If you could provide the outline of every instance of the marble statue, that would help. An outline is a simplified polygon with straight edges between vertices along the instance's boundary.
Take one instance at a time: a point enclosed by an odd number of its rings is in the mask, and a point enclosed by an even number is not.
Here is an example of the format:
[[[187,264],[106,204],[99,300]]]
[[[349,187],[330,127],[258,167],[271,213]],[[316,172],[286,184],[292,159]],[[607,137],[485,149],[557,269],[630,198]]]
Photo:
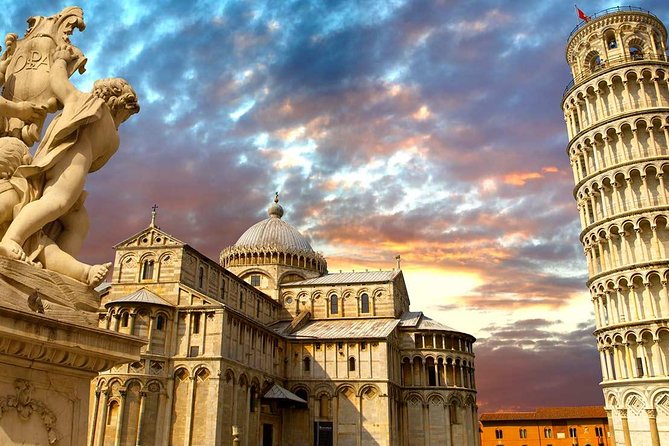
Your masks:
[[[89,265],[76,259],[88,231],[88,216],[84,204],[87,193],[84,189],[87,174],[101,168],[119,148],[118,126],[139,110],[136,94],[128,82],[119,78],[97,80],[91,93],[80,92],[69,80],[74,71],[83,72],[85,59],[81,51],[72,45],[68,37],[75,28],[84,29],[83,14],[79,8],[70,7],[55,16],[29,19],[30,28],[22,40],[12,33],[5,38],[7,47],[0,61],[0,81],[4,80],[3,96],[0,100],[0,114],[5,119],[0,133],[0,182],[0,255],[65,275],[92,287],[101,283],[112,264]],[[30,156],[28,147],[39,140],[41,127],[47,114],[58,109],[63,109],[50,123],[37,147],[34,157]]]

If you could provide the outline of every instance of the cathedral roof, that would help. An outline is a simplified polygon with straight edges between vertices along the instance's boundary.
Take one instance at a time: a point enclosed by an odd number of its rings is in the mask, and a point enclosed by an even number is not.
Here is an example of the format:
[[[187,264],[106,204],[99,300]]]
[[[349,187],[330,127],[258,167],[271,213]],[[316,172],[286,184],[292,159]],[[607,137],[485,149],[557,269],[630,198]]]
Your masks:
[[[152,292],[145,288],[141,288],[141,289],[135,292],[128,295],[123,296],[111,301],[106,303],[105,306],[113,304],[123,303],[148,304],[166,306],[174,306],[168,302]]]
[[[284,213],[282,206],[278,204],[278,193],[273,203],[268,209],[269,218],[259,222],[247,229],[233,246],[237,248],[272,248],[281,250],[314,253],[314,251],[306,238],[295,228],[281,219]]]
[[[283,322],[273,325],[271,328],[275,331],[290,339],[319,339],[326,340],[368,338],[386,338],[395,328],[400,321],[397,319],[385,319],[375,318],[373,319],[336,319],[311,321],[302,327],[289,334],[285,334],[284,330],[291,322]]]
[[[333,273],[318,277],[297,282],[292,282],[283,286],[322,285],[352,284],[357,283],[383,283],[391,281],[402,271],[400,270],[393,270],[389,271],[376,271],[354,272]]]
[[[400,318],[400,327],[412,328],[418,330],[429,330],[448,331],[460,333],[460,331],[442,324],[425,315],[422,311],[414,312],[409,312],[409,311],[402,314]]]

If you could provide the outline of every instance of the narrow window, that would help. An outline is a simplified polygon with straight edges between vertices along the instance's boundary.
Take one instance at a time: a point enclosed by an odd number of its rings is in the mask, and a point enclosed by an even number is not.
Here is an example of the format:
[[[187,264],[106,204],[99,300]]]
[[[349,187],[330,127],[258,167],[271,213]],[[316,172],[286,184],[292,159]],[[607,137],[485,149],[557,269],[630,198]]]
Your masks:
[[[418,334],[416,334],[414,335],[415,343],[415,347],[418,348],[422,348],[423,346],[423,339],[422,335]]]
[[[199,353],[199,347],[197,346],[191,346],[190,349],[188,357],[197,357]]]
[[[498,439],[503,439],[503,431],[500,429],[496,429],[495,432],[495,438]]]
[[[129,314],[130,313],[126,312],[122,314],[121,321],[121,327],[128,327],[129,319]]]
[[[643,359],[641,358],[636,358],[636,360],[637,372],[639,377],[643,377],[644,376]]]
[[[200,318],[200,313],[194,313],[192,317],[192,325],[193,323],[192,329],[192,333],[195,334],[199,334],[200,330],[200,322],[201,316]]]
[[[577,436],[577,429],[574,427],[570,427],[569,430],[570,438],[576,438]]]
[[[259,318],[261,313],[261,301],[259,300],[257,300],[256,311],[256,317]]]
[[[165,319],[163,315],[159,315],[156,320],[156,330],[161,331],[163,330],[164,326]]]
[[[255,412],[257,401],[257,392],[255,388],[252,388],[250,393],[249,394],[249,406],[250,412]]]
[[[361,296],[361,313],[369,313],[369,298],[368,294],[364,293]]]
[[[338,314],[338,296],[334,293],[330,298],[330,313],[333,314]]]
[[[220,295],[221,299],[224,299],[225,297],[225,292],[226,288],[225,284],[225,280],[222,279],[220,289]]]
[[[527,430],[523,428],[520,428],[519,431],[519,435],[521,439],[523,439],[527,438]]]
[[[342,342],[338,342],[338,349],[341,350],[343,349],[344,343]]]
[[[305,357],[303,360],[303,371],[308,372],[311,370],[311,360],[309,357]]]
[[[257,287],[261,285],[261,278],[259,274],[252,274],[250,278],[250,284],[253,286]]]
[[[361,350],[363,350],[363,351],[367,349],[367,343],[365,342],[361,342],[360,347],[361,345]]]
[[[356,361],[354,357],[350,357],[348,363],[349,367],[349,371],[355,371],[356,369]]]
[[[243,293],[244,292],[240,291],[239,299],[239,303],[240,309],[243,309],[244,305],[244,298]]]
[[[152,260],[147,260],[143,262],[142,273],[142,280],[148,280],[153,278],[154,266],[154,261]]]
[[[550,428],[544,428],[544,437],[547,438],[552,438],[552,429]]]
[[[202,267],[199,268],[198,279],[198,286],[199,288],[203,288],[204,284],[204,268]]]
[[[321,344],[322,343],[318,342],[316,343],[315,344],[315,348],[317,351],[321,350]]]

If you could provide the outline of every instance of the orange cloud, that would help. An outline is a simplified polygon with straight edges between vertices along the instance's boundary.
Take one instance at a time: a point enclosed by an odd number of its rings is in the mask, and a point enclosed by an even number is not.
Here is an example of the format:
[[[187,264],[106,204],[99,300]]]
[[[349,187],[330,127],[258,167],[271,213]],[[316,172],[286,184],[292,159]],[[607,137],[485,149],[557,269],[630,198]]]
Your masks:
[[[527,172],[523,173],[514,173],[508,174],[503,177],[504,183],[516,186],[523,186],[526,182],[530,180],[543,178],[542,174],[535,172]]]

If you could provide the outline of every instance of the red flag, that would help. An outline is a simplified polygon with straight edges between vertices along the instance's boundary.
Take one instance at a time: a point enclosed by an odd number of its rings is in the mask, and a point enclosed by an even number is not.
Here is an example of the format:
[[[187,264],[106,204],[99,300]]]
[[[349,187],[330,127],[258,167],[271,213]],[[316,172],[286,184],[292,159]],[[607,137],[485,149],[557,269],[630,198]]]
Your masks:
[[[582,10],[575,5],[575,7],[576,7],[579,19],[583,20],[586,22],[590,21],[590,17],[585,14]]]

